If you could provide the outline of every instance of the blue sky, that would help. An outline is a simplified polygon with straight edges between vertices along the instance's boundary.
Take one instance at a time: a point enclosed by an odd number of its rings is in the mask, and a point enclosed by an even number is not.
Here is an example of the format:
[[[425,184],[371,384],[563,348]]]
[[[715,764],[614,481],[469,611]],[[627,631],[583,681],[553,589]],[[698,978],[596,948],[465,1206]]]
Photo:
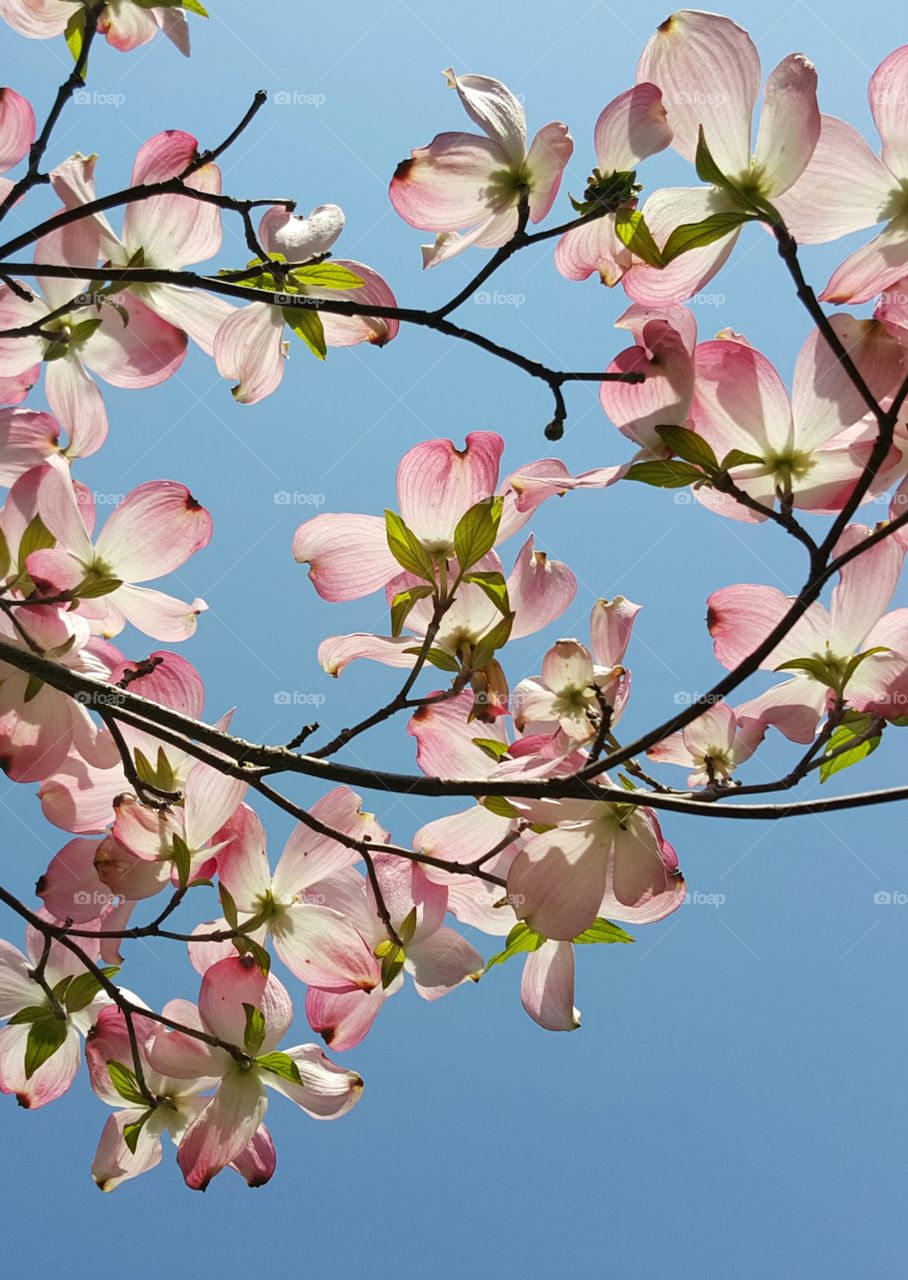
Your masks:
[[[6,1263],[12,1272],[40,1257],[48,1273],[185,1277],[219,1271],[341,1276],[538,1277],[593,1270],[630,1276],[887,1277],[901,1273],[905,1131],[903,977],[908,906],[873,899],[906,892],[904,811],[894,807],[771,826],[669,821],[693,899],[666,923],[638,931],[634,947],[582,949],[576,990],[585,1025],[571,1036],[545,1034],[519,1008],[517,964],[430,1006],[407,993],[389,1003],[368,1041],[342,1057],[366,1077],[364,1103],[338,1124],[316,1124],[277,1099],[269,1114],[280,1160],[273,1184],[254,1193],[227,1172],[202,1196],[187,1192],[171,1160],[138,1182],[101,1197],[87,1170],[106,1111],[81,1080],[68,1097],[37,1114],[2,1105]],[[481,260],[470,254],[422,276],[417,233],[393,214],[385,189],[398,160],[463,119],[439,72],[446,66],[497,76],[525,98],[531,131],[553,118],[569,122],[577,145],[562,188],[580,194],[592,163],[592,128],[601,106],[632,82],[638,52],[666,11],[661,4],[463,2],[451,10],[400,0],[320,6],[316,20],[290,0],[233,1],[211,0],[211,22],[193,22],[194,57],[187,64],[163,41],[126,58],[103,47],[94,55],[88,101],[67,110],[52,155],[98,151],[100,189],[122,185],[139,142],[163,127],[188,128],[209,146],[227,133],[259,87],[272,99],[222,165],[230,193],[342,204],[348,225],[336,251],[382,270],[404,304],[431,305],[454,293]],[[505,435],[507,468],[554,451],[541,437],[550,407],[545,389],[485,355],[416,329],[384,348],[334,352],[322,368],[296,347],[280,392],[255,409],[236,406],[210,362],[194,351],[177,377],[149,394],[107,392],[111,439],[78,473],[103,498],[157,477],[184,480],[214,514],[215,540],[173,579],[173,590],[204,596],[211,608],[185,652],[205,674],[211,716],[237,704],[236,730],[251,739],[288,740],[319,698],[323,726],[337,729],[395,688],[395,673],[364,664],[333,682],[318,669],[314,649],[325,634],[380,626],[376,602],[325,606],[289,553],[294,528],[315,509],[377,512],[392,501],[396,460],[418,440],[487,428]],[[719,674],[702,618],[710,590],[744,580],[797,588],[804,566],[777,530],[728,523],[667,495],[629,485],[549,503],[532,525],[541,545],[573,567],[581,584],[576,604],[544,639],[583,634],[593,599],[620,592],[645,605],[631,652],[635,693],[624,731],[644,728]],[[757,38],[765,71],[794,49],[818,63],[823,109],[850,119],[877,145],[865,100],[868,74],[903,37],[902,5],[834,3],[732,3],[725,8]],[[461,320],[558,367],[597,368],[625,344],[612,330],[625,295],[561,280],[545,246],[517,257],[492,285],[510,300],[465,305]],[[787,379],[808,328],[767,236],[753,231],[696,311],[703,337],[730,324],[763,348]],[[4,881],[25,894],[64,839],[42,821],[32,788],[1,784]],[[574,470],[619,461],[627,452],[587,386],[569,389],[569,429],[557,451]],[[3,29],[4,79],[45,109],[68,63],[63,42],[29,43]],[[197,992],[196,978],[178,947],[136,945],[122,977],[150,1002]],[[413,744],[398,724],[351,751],[350,760],[410,768]],[[372,794],[367,802],[401,842],[438,808]],[[893,744],[841,784],[904,781]],[[642,171],[646,187],[693,180],[677,157],[662,157]],[[804,253],[809,276],[821,285],[847,245]],[[543,642],[515,643],[509,669],[515,680],[535,669]],[[775,744],[750,774],[757,781],[791,757]],[[274,855],[289,831],[282,815],[264,814]],[[232,229],[219,266],[245,262],[244,248]],[[131,657],[154,647],[136,635],[123,638]],[[311,801],[319,790],[297,782],[292,793]],[[4,918],[2,934],[18,942],[18,922]],[[308,1038],[299,997],[299,1041]],[[553,216],[570,216],[564,193]]]

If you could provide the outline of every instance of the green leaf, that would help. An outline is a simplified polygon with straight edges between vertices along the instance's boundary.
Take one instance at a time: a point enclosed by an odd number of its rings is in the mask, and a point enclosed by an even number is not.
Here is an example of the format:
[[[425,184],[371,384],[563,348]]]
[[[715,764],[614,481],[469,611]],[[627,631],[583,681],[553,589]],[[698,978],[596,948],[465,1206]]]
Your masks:
[[[460,665],[456,659],[445,651],[438,648],[431,648],[426,657],[426,663],[444,672],[456,674],[460,672]],[[418,648],[403,650],[409,654],[418,654],[422,651]]]
[[[865,740],[849,750],[844,750],[849,742],[859,738],[870,729],[873,719],[868,713],[858,713],[854,718],[836,728],[830,737],[825,753],[827,757],[839,751],[833,759],[824,760],[820,768],[820,782],[824,783],[836,773],[853,765],[872,754],[880,744],[881,737],[879,733]]]
[[[64,33],[65,40],[73,58],[74,62],[78,62],[81,53],[84,40],[85,12],[83,8],[79,8],[71,16],[66,26]],[[84,81],[84,71],[82,77]]]
[[[244,953],[251,954],[255,959],[261,973],[267,977],[270,971],[271,957],[267,950],[252,939],[246,938],[241,940],[244,947]]]
[[[381,970],[381,981],[382,989],[386,990],[393,982],[403,968],[405,960],[405,952],[403,947],[396,947],[392,945],[391,949],[382,957]]]
[[[24,568],[27,557],[34,551],[53,548],[56,544],[56,540],[44,524],[40,516],[36,514],[29,523],[20,541],[19,548],[19,568]]]
[[[712,448],[706,440],[695,431],[679,426],[656,426],[656,432],[664,442],[679,458],[708,470],[718,469],[718,461]]]
[[[181,8],[205,18],[209,16],[199,0],[133,0],[138,6],[145,8]]]
[[[55,1016],[52,1012],[45,1011],[44,1016],[36,1019],[31,1023],[26,1044],[24,1063],[26,1079],[30,1079],[38,1069],[58,1051],[66,1039],[68,1026],[66,1019]]]
[[[254,1057],[257,1053],[264,1041],[266,1032],[265,1018],[261,1010],[252,1004],[243,1002],[245,1014],[244,1047],[249,1055]]]
[[[838,679],[834,676],[826,662],[820,658],[805,658],[787,661],[775,668],[776,671],[791,670],[804,672],[819,682],[834,690],[838,689]]]
[[[107,1068],[111,1081],[119,1096],[131,1104],[145,1106],[147,1102],[138,1085],[137,1079],[132,1070],[122,1063],[112,1060],[107,1062]]]
[[[325,360],[327,350],[322,321],[317,311],[311,308],[293,307],[284,307],[282,310],[285,321],[316,357]]]
[[[38,1020],[44,1019],[53,1014],[48,1005],[41,1006],[28,1006],[20,1010],[11,1016],[6,1024],[10,1026],[31,1024]]]
[[[219,895],[223,913],[228,925],[231,929],[236,929],[238,924],[238,910],[234,899],[230,892],[221,880],[218,887],[219,889]]]
[[[511,613],[506,581],[501,573],[496,571],[476,571],[465,575],[464,581],[478,586],[505,617]]]
[[[855,672],[865,659],[876,654],[884,652],[891,652],[887,646],[875,646],[852,657],[847,664],[841,678],[841,682],[839,686],[840,690],[844,691],[848,683]]]
[[[702,481],[705,477],[703,471],[687,462],[679,461],[654,461],[633,464],[624,479],[640,482],[654,487],[667,488],[677,488],[686,486],[696,481]]]
[[[394,597],[391,604],[391,624],[392,636],[397,637],[401,634],[406,619],[413,607],[419,600],[432,595],[435,589],[433,585],[427,584],[412,587],[397,593]]]
[[[44,686],[43,680],[39,677],[35,675],[30,675],[28,679],[25,691],[23,697],[23,702],[28,703],[39,693]]]
[[[123,584],[122,580],[111,576],[99,576],[89,575],[73,590],[73,595],[82,599],[91,599],[103,597],[119,589]]]
[[[281,1052],[272,1052],[255,1059],[256,1065],[294,1084],[303,1084],[297,1063],[288,1054]]]
[[[290,278],[294,283],[303,284],[312,288],[335,290],[358,289],[366,282],[348,268],[334,262],[326,261],[321,263],[299,267],[290,273]]]
[[[124,1126],[123,1131],[123,1135],[124,1141],[131,1153],[135,1154],[142,1129],[153,1113],[152,1109],[148,1109],[139,1119]]]
[[[163,747],[159,746],[156,764],[156,785],[161,789],[167,791],[173,791],[175,787],[175,778],[172,767]]]
[[[396,512],[385,510],[386,536],[390,551],[400,565],[407,571],[435,585],[435,572],[433,560],[422,544]]]
[[[473,670],[480,670],[491,661],[495,653],[505,645],[509,639],[515,614],[511,613],[504,618],[475,644],[473,651],[472,664]]]
[[[623,773],[619,773],[618,778],[619,784],[627,791],[636,791],[640,789],[635,782],[629,777]]]
[[[727,453],[719,465],[721,471],[727,471],[734,467],[754,464],[765,465],[765,461],[761,456],[734,449]]]
[[[82,343],[90,339],[100,326],[102,322],[100,318],[91,318],[80,322],[73,326],[69,333],[69,337],[70,343]]]
[[[520,817],[520,813],[508,800],[503,797],[495,796],[486,796],[481,799],[480,803],[490,812],[497,816],[509,818],[516,818]]]
[[[94,974],[87,972],[73,978],[67,987],[65,994],[62,998],[68,1012],[72,1014],[85,1009],[96,997],[102,988],[102,984]],[[119,971],[118,966],[107,966],[102,971],[106,977],[111,978]]]
[[[496,540],[504,502],[502,495],[477,503],[462,516],[454,531],[454,550],[462,574],[467,571],[492,549]]]
[[[402,943],[406,946],[411,942],[415,933],[417,925],[417,908],[414,906],[401,923],[397,930],[398,935]]]
[[[7,539],[4,532],[0,529],[0,578],[5,578],[10,570],[12,562]]]
[[[179,887],[183,888],[188,884],[191,868],[191,851],[183,838],[178,834],[173,834],[172,841],[173,859],[177,873]]]
[[[715,213],[696,223],[683,224],[675,228],[670,235],[663,250],[662,257],[666,265],[684,253],[710,244],[730,234],[745,223],[759,220],[756,216],[742,211],[729,210]]]
[[[481,738],[477,738],[472,739],[473,744],[481,750],[488,756],[497,762],[509,754],[509,744],[498,740]],[[487,797],[486,799],[495,799],[495,797]]]
[[[644,220],[643,214],[639,211],[621,208],[615,212],[615,230],[622,243],[634,254],[653,268],[662,268],[666,261]]]
[[[504,963],[510,958],[521,953],[534,951],[543,945],[545,938],[530,929],[524,922],[518,922],[508,935],[504,949],[490,958],[482,972],[486,972],[495,965]]]
[[[630,943],[634,941],[633,937],[621,928],[604,918],[598,917],[591,926],[573,939],[574,944],[621,943]]]

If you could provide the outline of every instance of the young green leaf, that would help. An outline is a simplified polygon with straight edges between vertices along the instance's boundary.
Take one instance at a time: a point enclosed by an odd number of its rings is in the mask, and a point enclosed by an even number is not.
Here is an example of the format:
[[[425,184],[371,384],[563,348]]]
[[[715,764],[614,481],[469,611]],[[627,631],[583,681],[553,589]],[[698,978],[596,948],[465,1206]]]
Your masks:
[[[20,540],[19,549],[19,567],[24,568],[28,556],[33,552],[39,550],[52,549],[56,544],[56,540],[44,524],[40,516],[36,514],[28,524]]]
[[[643,214],[637,210],[619,208],[615,214],[615,230],[620,240],[633,254],[652,267],[660,269],[665,265],[665,259],[645,222]]]
[[[684,253],[710,244],[729,235],[745,223],[759,220],[756,216],[742,211],[730,210],[715,213],[698,222],[680,225],[672,231],[662,252],[663,261],[666,265]]]
[[[464,581],[478,586],[499,610],[505,616],[511,613],[507,588],[507,584],[502,574],[496,571],[475,571],[465,575]]]
[[[390,551],[398,562],[406,571],[435,584],[435,573],[433,560],[422,544],[396,512],[385,510],[386,536]]]
[[[427,584],[411,587],[397,593],[394,597],[391,604],[391,626],[392,636],[396,637],[401,634],[407,617],[414,606],[419,600],[432,595],[434,591],[434,586]]]
[[[593,924],[586,930],[572,940],[576,944],[619,943],[630,943],[634,941],[633,937],[621,928],[604,918],[597,917]]]
[[[492,796],[485,796],[480,802],[488,811],[500,817],[511,818],[520,818],[520,812],[504,797]]]
[[[405,960],[405,948],[392,945],[391,949],[382,957],[381,966],[381,981],[382,989],[386,990],[396,978],[403,968]]]
[[[819,769],[820,782],[824,783],[836,773],[849,767],[866,758],[876,750],[881,740],[880,733],[870,736],[848,750],[848,744],[862,738],[870,729],[874,719],[869,713],[849,713],[846,717],[846,722],[838,726],[831,735],[825,751],[826,757],[835,757],[824,761]]]
[[[454,551],[462,573],[467,571],[492,549],[496,540],[505,498],[497,496],[480,502],[469,509],[459,520],[454,533]]]
[[[506,616],[478,641],[473,649],[472,666],[474,670],[481,670],[491,661],[497,651],[503,647],[509,639],[515,614],[511,613]]]
[[[444,672],[455,674],[460,673],[460,665],[456,659],[445,651],[438,648],[431,648],[426,656],[426,663]],[[405,653],[418,655],[422,650],[418,647],[404,650]]]
[[[295,283],[318,289],[339,290],[357,289],[363,286],[365,281],[349,269],[338,263],[326,261],[297,268],[290,273],[290,279]]]
[[[134,1105],[147,1105],[147,1100],[140,1090],[136,1077],[131,1069],[122,1063],[112,1060],[107,1062],[107,1069],[112,1083],[118,1094],[126,1101]]]
[[[401,923],[397,930],[398,936],[405,947],[411,942],[415,934],[417,926],[417,910],[414,905]]]
[[[181,888],[185,887],[189,880],[191,869],[191,851],[182,837],[174,833],[172,840],[173,860],[177,871],[178,883]]]
[[[57,1016],[53,1012],[45,1011],[44,1017],[35,1019],[30,1026],[26,1044],[24,1062],[25,1078],[30,1079],[38,1069],[60,1049],[67,1037],[68,1024],[66,1020]]]
[[[252,1004],[243,1002],[243,1006],[245,1014],[244,1049],[249,1055],[254,1057],[257,1053],[264,1041],[266,1032],[265,1018],[261,1010]]]
[[[497,762],[508,755],[509,749],[509,744],[495,739],[477,738],[472,739],[473,744],[481,750],[489,757]],[[486,797],[486,801],[497,799],[494,797]]]
[[[132,1154],[136,1153],[139,1137],[144,1126],[153,1113],[150,1108],[138,1120],[126,1124],[123,1129],[123,1138],[125,1143]]]
[[[103,987],[100,981],[93,973],[87,972],[74,977],[70,982],[62,999],[68,1012],[72,1014],[85,1009],[96,997]],[[118,971],[118,966],[107,966],[102,969],[105,977],[112,978]]]
[[[686,486],[696,481],[701,481],[706,478],[703,471],[687,462],[679,461],[654,461],[633,464],[624,478],[660,488],[677,488]]]
[[[520,953],[536,951],[546,940],[521,921],[512,929],[508,935],[504,949],[490,958],[487,963],[483,972],[487,972],[494,965],[505,963],[510,958]]]
[[[719,465],[721,471],[727,471],[734,467],[745,465],[750,465],[757,464],[764,465],[765,460],[757,455],[746,452],[734,449],[727,453]]]
[[[708,470],[717,470],[719,463],[709,442],[696,432],[679,425],[656,426],[656,432],[664,442],[679,458]]]
[[[301,307],[284,307],[282,310],[285,321],[316,357],[325,360],[327,350],[322,321],[317,311],[311,308]]]
[[[288,1054],[281,1052],[272,1052],[255,1059],[256,1065],[277,1075],[281,1078],[295,1084],[303,1084],[297,1063]]]

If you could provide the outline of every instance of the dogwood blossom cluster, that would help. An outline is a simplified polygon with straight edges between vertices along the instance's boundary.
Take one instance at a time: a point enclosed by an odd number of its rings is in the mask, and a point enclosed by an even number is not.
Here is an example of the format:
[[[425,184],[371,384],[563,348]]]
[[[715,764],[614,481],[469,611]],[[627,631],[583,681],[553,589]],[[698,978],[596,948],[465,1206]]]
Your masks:
[[[494,429],[418,442],[399,459],[395,489],[367,513],[321,513],[287,533],[301,588],[340,604],[378,596],[384,627],[321,637],[308,657],[333,678],[362,661],[399,671],[390,701],[310,754],[309,730],[279,756],[330,780],[332,757],[374,725],[396,717],[407,725],[400,744],[445,810],[416,830],[390,830],[346,782],[323,786],[279,851],[269,850],[264,817],[273,779],[232,735],[232,710],[206,707],[203,676],[179,649],[205,623],[206,602],[170,595],[165,579],[179,569],[189,581],[215,530],[203,503],[175,478],[140,482],[101,523],[77,466],[113,431],[101,384],[138,391],[173,376],[193,342],[248,406],[278,391],[293,341],[323,360],[329,347],[388,343],[411,317],[375,268],[332,255],[346,219],[334,203],[297,217],[290,202],[237,202],[224,195],[217,157],[180,129],[160,132],[139,146],[123,206],[99,208],[96,155],[59,156],[46,175],[60,210],[26,237],[36,268],[29,278],[0,277],[0,691],[0,763],[10,780],[31,785],[61,846],[38,877],[33,908],[0,891],[24,922],[23,948],[0,940],[0,1090],[30,1109],[51,1103],[73,1086],[82,1065],[106,1116],[91,1171],[106,1191],[158,1165],[168,1136],[186,1185],[201,1191],[228,1166],[253,1187],[271,1178],[277,1158],[265,1118],[272,1089],[318,1120],[342,1117],[360,1101],[364,1082],[346,1060],[408,981],[427,1003],[487,980],[518,956],[522,1008],[545,1030],[575,1031],[575,947],[622,943],[680,908],[686,883],[658,815],[666,803],[710,805],[754,785],[753,761],[772,734],[807,747],[782,789],[818,768],[822,781],[861,761],[908,719],[908,609],[894,606],[908,546],[908,202],[908,45],[887,56],[869,82],[881,157],[848,124],[821,114],[816,68],[797,52],[768,74],[755,127],[763,71],[751,37],[727,17],[682,10],[647,42],[634,81],[604,107],[593,129],[592,173],[566,225],[531,233],[553,211],[575,144],[565,122],[545,123],[530,141],[523,103],[498,79],[446,70],[455,124],[397,165],[389,200],[405,223],[435,236],[421,251],[426,268],[484,248],[502,255],[550,238],[560,275],[625,290],[620,343],[599,384],[609,457],[576,475],[556,456],[517,462]],[[811,548],[809,599],[762,583],[717,583],[706,609],[718,675],[759,669],[776,676],[762,691],[712,696],[628,753],[621,744],[638,731],[634,633],[642,607],[623,594],[595,600],[577,635],[575,573],[531,529],[538,509],[560,499],[570,522],[589,492],[631,482],[690,491],[708,514],[752,524],[777,521]],[[701,336],[687,301],[722,269],[751,221],[770,229],[785,252],[885,224],[833,272],[820,300],[852,307],[814,321],[787,379],[738,331]],[[188,54],[186,11],[205,16],[196,2],[0,0],[0,16],[25,37],[66,37],[77,60],[96,33],[126,51],[163,33]],[[10,87],[0,94],[1,206],[23,208],[38,129],[30,103]],[[140,997],[142,936],[184,945],[197,1003],[177,997],[156,1011]],[[669,147],[694,166],[702,185],[640,193],[639,167]],[[241,210],[252,260],[194,273],[221,252],[223,215]],[[534,663],[514,662],[510,642],[543,634]],[[294,1042],[294,1002],[320,1044]],[[196,911],[191,930],[172,928],[176,909]],[[859,508],[873,501],[888,517],[874,526]]]

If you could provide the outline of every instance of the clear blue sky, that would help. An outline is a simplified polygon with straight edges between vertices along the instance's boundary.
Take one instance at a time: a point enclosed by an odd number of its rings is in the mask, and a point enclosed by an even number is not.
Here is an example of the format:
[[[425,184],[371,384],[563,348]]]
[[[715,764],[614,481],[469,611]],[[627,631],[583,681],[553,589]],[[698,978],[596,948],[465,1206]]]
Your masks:
[[[669,821],[695,901],[624,948],[583,948],[577,981],[584,1028],[571,1036],[545,1034],[519,1008],[517,964],[430,1006],[408,993],[391,1001],[366,1043],[343,1057],[367,1079],[363,1105],[338,1124],[315,1124],[277,1099],[268,1113],[280,1159],[273,1184],[253,1193],[228,1171],[202,1197],[185,1189],[169,1154],[163,1167],[105,1198],[91,1184],[89,1164],[106,1111],[82,1079],[67,1098],[35,1115],[0,1105],[5,1217],[4,1258],[11,1275],[39,1259],[48,1275],[150,1278],[223,1273],[448,1278],[541,1276],[887,1278],[903,1274],[906,1122],[904,984],[908,906],[874,904],[875,893],[907,890],[903,808],[779,826]],[[401,302],[428,305],[454,292],[480,260],[474,253],[422,276],[418,233],[396,218],[385,192],[396,162],[462,118],[439,73],[445,66],[497,76],[526,98],[531,130],[554,118],[570,123],[577,146],[564,186],[579,195],[592,163],[592,127],[602,105],[632,82],[637,55],[666,10],[661,3],[467,1],[447,8],[397,0],[305,7],[289,0],[211,0],[211,22],[193,22],[194,57],[187,64],[164,41],[127,58],[102,47],[93,58],[89,104],[68,109],[53,154],[98,151],[101,189],[124,182],[137,144],[162,127],[183,127],[211,145],[231,129],[257,88],[298,97],[296,105],[270,104],[224,162],[226,188],[236,195],[297,196],[302,209],[337,201],[349,219],[338,253],[368,261],[392,279]],[[177,377],[152,393],[107,393],[112,438],[78,473],[102,495],[158,477],[184,480],[214,514],[215,540],[173,583],[211,605],[186,653],[205,673],[212,716],[237,703],[237,731],[254,739],[290,739],[309,708],[275,705],[279,690],[324,696],[323,723],[336,729],[395,686],[395,673],[364,664],[333,683],[317,669],[314,650],[322,635],[377,625],[378,605],[324,606],[289,553],[293,530],[313,509],[274,501],[278,491],[325,495],[322,510],[379,511],[391,501],[397,457],[418,440],[492,427],[506,436],[510,465],[551,453],[541,434],[550,409],[544,388],[482,354],[421,331],[406,331],[387,349],[333,353],[322,368],[296,348],[281,391],[256,409],[237,407],[207,359],[194,351]],[[646,605],[631,653],[635,694],[625,724],[636,729],[671,710],[678,692],[704,689],[718,673],[703,621],[708,592],[738,580],[798,587],[803,565],[777,530],[727,523],[670,497],[630,485],[549,504],[533,524],[542,545],[571,564],[582,584],[576,606],[550,633],[584,635],[591,601],[620,592]],[[849,117],[877,145],[864,96],[869,72],[905,35],[902,4],[733,3],[725,8],[758,39],[765,71],[794,49],[818,62],[823,109]],[[625,295],[562,281],[546,247],[513,260],[495,286],[524,305],[466,305],[463,320],[556,365],[596,368],[625,344],[611,329]],[[765,235],[746,236],[698,316],[704,337],[729,324],[767,351],[787,378],[808,327]],[[1,783],[4,879],[25,894],[64,839],[41,819],[31,788]],[[589,387],[570,390],[570,428],[559,452],[575,470],[619,460],[627,454]],[[64,43],[31,43],[2,30],[3,78],[45,108],[66,65]],[[178,948],[136,946],[123,978],[149,1001],[197,993],[196,977]],[[402,842],[426,819],[427,805],[370,795],[369,803]],[[413,755],[401,724],[350,755],[408,769]],[[895,782],[900,746],[844,781]],[[691,179],[671,156],[644,171],[647,187]],[[806,253],[808,273],[821,284],[845,247]],[[515,645],[510,671],[517,679],[535,666],[541,643]],[[272,853],[279,851],[289,824],[267,814]],[[234,235],[222,264],[246,260]],[[774,749],[752,777],[790,757]],[[136,636],[123,644],[134,657],[151,647]],[[4,917],[2,934],[19,941],[18,923]],[[308,1037],[299,998],[298,1040]]]

